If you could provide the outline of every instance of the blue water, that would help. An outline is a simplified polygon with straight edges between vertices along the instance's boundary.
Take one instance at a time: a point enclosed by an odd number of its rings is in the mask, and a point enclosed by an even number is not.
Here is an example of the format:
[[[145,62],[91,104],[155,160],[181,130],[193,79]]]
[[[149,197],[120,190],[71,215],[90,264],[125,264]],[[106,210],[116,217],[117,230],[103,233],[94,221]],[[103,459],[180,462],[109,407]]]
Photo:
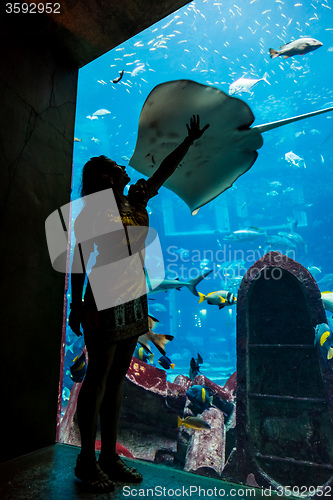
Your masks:
[[[140,112],[148,95],[156,85],[170,80],[187,79],[215,87],[227,93],[232,82],[246,74],[246,78],[262,78],[267,71],[269,84],[261,81],[248,93],[237,95],[248,104],[254,113],[256,125],[333,106],[333,1],[246,0],[226,1],[200,0],[189,4],[80,70],[75,132],[75,137],[82,141],[74,143],[73,199],[79,198],[79,185],[82,166],[90,157],[104,154],[126,167],[135,147]],[[186,204],[168,189],[162,188],[158,196],[149,201],[150,223],[159,233],[167,274],[185,279],[196,276],[199,269],[210,268],[226,261],[243,260],[242,267],[229,280],[219,273],[200,282],[198,290],[204,294],[225,288],[236,294],[241,277],[252,264],[269,250],[262,235],[253,242],[231,243],[222,238],[234,230],[255,226],[272,235],[282,231],[289,232],[291,221],[297,222],[296,232],[303,238],[305,246],[299,245],[290,256],[306,267],[317,266],[317,282],[332,272],[333,226],[332,194],[333,186],[333,112],[265,133],[263,146],[253,167],[236,181],[233,187],[192,216]],[[175,364],[174,371],[168,370],[168,378],[171,382],[179,374],[188,375],[190,358],[199,352],[203,358],[202,373],[221,385],[236,369],[236,307],[221,308],[198,300],[188,289],[182,289],[154,295],[149,302],[150,313],[161,321],[154,331],[174,335],[174,340],[167,346],[167,354]],[[302,56],[270,59],[268,50],[304,36],[316,38],[324,44],[320,49]],[[66,370],[82,346],[68,330],[66,345]],[[306,166],[295,167],[287,163],[284,155],[291,151],[303,158]],[[127,170],[133,182],[143,176],[128,166]],[[98,109],[107,109],[109,113],[97,119],[91,119]],[[118,84],[111,83],[123,69],[125,74]],[[67,373],[64,384],[71,389],[71,383]],[[173,252],[180,249],[189,251],[180,255]],[[156,366],[159,353],[154,350]],[[321,290],[333,285],[328,281]]]

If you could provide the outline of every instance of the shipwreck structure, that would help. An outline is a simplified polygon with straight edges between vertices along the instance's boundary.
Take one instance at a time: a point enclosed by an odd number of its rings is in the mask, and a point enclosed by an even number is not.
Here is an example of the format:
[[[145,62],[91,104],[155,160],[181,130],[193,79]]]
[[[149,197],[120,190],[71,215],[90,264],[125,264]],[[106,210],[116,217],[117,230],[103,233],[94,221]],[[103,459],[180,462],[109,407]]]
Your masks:
[[[223,471],[224,477],[230,480],[245,483],[250,474],[259,486],[268,487],[286,486],[321,487],[333,484],[333,361],[324,356],[320,347],[314,344],[316,324],[327,323],[319,289],[313,277],[302,265],[280,253],[269,252],[249,269],[243,279],[239,290],[237,302],[237,393],[236,446]]]

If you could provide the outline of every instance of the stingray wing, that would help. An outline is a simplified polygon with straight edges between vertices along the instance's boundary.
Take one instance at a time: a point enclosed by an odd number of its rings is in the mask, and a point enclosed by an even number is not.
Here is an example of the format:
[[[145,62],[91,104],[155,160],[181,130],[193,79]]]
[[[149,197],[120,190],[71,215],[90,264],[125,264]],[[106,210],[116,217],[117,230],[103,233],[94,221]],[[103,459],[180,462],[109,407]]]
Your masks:
[[[231,186],[237,178],[251,168],[257,157],[257,150],[262,146],[263,142],[260,132],[249,128],[255,118],[248,105],[240,99],[229,96],[217,88],[200,84],[190,80],[179,80],[163,83],[154,88],[146,100],[140,114],[138,136],[135,150],[129,162],[131,166],[149,178],[158,167],[164,158],[178,146],[187,135],[186,125],[193,114],[199,114],[201,127],[209,123],[209,127],[200,139],[195,142],[173,175],[166,181],[165,186],[177,194],[189,207],[192,212],[215,198]]]

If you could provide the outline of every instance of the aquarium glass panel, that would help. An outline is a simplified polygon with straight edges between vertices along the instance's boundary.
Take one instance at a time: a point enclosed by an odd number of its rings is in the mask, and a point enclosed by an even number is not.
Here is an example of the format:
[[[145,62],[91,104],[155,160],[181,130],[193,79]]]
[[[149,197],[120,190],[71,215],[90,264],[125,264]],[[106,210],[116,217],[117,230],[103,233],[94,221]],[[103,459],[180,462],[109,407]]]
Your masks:
[[[248,160],[252,138],[239,154],[230,154],[240,146],[224,132],[225,128],[242,137],[250,124],[238,122],[247,105],[254,115],[252,127],[333,107],[333,4],[331,0],[291,2],[286,0],[195,0],[120,45],[80,70],[75,128],[71,217],[72,225],[82,206],[80,186],[83,165],[92,157],[104,155],[125,167],[132,184],[145,176],[129,165],[138,138],[140,113],[151,91],[169,81],[189,80],[225,93],[234,113],[221,106],[220,129],[214,120],[200,140],[207,141],[207,161],[194,160],[203,190],[221,184],[223,192],[207,203],[194,216],[182,198],[164,186],[148,203],[149,225],[157,233],[160,251],[147,252],[145,267],[161,271],[160,284],[148,294],[148,306],[153,334],[172,336],[165,345],[164,356],[151,339],[138,345],[124,387],[124,398],[118,445],[121,453],[178,469],[265,488],[283,486],[310,488],[323,485],[333,474],[333,434],[329,399],[330,386],[333,298],[333,285],[333,111],[309,117],[262,133],[263,145],[258,147],[258,157]],[[63,344],[64,363],[58,441],[80,446],[75,410],[77,398],[88,361],[83,336],[77,337],[67,325],[72,288],[69,280]],[[298,264],[282,270],[277,280],[271,270],[266,282],[262,274],[242,296],[242,304],[237,303],[240,287],[245,286],[250,268],[270,251],[282,253]],[[176,147],[186,136],[190,117],[205,106],[204,89],[191,108],[175,106],[176,95],[168,98],[167,108],[178,117]],[[209,165],[224,147],[228,171],[233,172],[244,159],[245,169],[224,187],[219,162],[211,174]],[[243,363],[245,386],[238,392],[236,372]],[[238,404],[246,423],[246,439],[239,429]],[[245,464],[234,452],[243,446]],[[326,325],[325,330],[315,330],[317,318]],[[313,280],[313,295],[308,295],[307,279]],[[242,306],[245,320],[238,323],[237,315]],[[87,266],[88,273],[97,258],[93,254]],[[191,175],[181,188],[191,189]],[[74,243],[73,234],[68,266],[72,258]],[[96,449],[101,445],[98,429]]]

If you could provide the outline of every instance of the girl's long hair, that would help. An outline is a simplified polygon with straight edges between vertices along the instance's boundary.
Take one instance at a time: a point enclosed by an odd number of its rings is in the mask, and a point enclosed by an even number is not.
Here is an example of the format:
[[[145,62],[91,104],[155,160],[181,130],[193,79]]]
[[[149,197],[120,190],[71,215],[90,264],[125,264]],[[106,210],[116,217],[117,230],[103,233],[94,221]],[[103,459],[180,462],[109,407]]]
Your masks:
[[[82,178],[80,187],[80,191],[81,197],[85,197],[93,193],[106,189],[110,187],[110,180],[103,178],[103,175],[112,173],[112,164],[106,156],[102,155],[98,157],[92,157],[84,166],[82,172]],[[117,163],[113,162],[115,165]]]

